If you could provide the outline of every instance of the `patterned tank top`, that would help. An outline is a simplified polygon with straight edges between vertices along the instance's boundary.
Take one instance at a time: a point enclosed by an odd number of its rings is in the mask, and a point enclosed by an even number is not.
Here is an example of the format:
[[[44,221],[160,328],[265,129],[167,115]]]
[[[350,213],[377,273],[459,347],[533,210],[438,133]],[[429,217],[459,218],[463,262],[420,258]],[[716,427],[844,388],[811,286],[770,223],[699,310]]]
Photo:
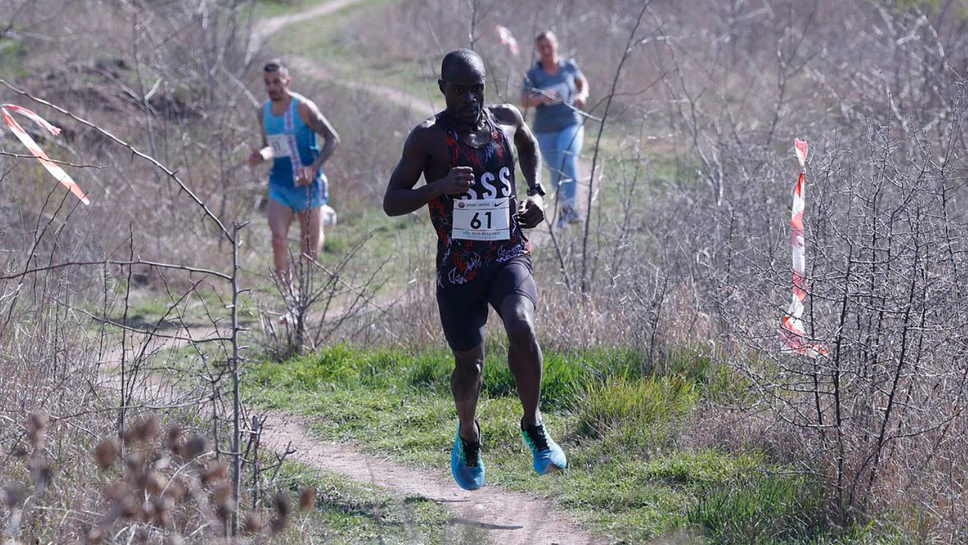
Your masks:
[[[530,255],[531,250],[530,243],[523,234],[516,216],[517,209],[514,159],[507,136],[498,126],[489,111],[485,109],[485,120],[492,137],[482,145],[474,146],[460,137],[456,128],[444,113],[436,115],[436,124],[445,132],[450,160],[449,168],[464,166],[473,168],[474,184],[468,192],[460,196],[443,195],[429,202],[429,213],[438,237],[437,262],[437,284],[441,287],[460,285],[473,281],[481,270],[523,255]],[[496,199],[509,198],[509,236],[507,240],[495,240],[491,241],[454,239],[452,233],[455,202],[470,199]]]

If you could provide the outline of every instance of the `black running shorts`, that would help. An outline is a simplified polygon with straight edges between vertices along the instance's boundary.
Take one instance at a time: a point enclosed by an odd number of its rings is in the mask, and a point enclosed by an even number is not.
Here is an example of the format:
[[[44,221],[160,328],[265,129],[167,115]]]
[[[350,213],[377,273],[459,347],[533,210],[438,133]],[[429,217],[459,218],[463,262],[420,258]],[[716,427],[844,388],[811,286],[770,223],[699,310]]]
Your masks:
[[[506,297],[513,294],[523,295],[536,305],[537,293],[530,256],[522,255],[505,262],[484,268],[473,280],[462,285],[443,287],[438,284],[436,295],[444,334],[452,350],[462,352],[476,348],[483,342],[489,303],[500,316],[500,307]]]

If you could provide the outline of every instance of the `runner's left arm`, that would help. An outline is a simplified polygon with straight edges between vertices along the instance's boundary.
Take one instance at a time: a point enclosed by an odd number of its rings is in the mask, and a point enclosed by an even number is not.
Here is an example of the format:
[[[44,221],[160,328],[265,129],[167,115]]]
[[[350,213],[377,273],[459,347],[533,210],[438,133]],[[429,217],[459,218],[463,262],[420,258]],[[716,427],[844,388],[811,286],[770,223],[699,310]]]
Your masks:
[[[300,100],[299,104],[300,114],[307,125],[317,134],[323,138],[324,143],[315,162],[312,166],[318,170],[331,156],[339,146],[341,141],[339,135],[330,123],[319,110],[315,103],[309,100]]]
[[[519,164],[529,188],[537,187],[540,182],[540,154],[537,140],[527,124],[518,108],[510,104],[504,104],[490,108],[500,124],[514,128],[514,143],[518,153]],[[523,205],[524,210],[520,212],[521,226],[525,228],[533,228],[544,220],[543,200],[539,194],[527,198]]]

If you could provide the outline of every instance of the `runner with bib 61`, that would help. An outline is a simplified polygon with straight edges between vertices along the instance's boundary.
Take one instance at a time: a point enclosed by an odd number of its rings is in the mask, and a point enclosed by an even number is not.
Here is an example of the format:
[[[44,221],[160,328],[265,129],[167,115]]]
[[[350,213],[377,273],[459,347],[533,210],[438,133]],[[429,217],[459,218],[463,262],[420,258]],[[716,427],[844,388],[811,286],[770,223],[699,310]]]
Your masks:
[[[545,192],[539,181],[540,161],[537,141],[517,108],[509,104],[484,106],[485,70],[482,59],[473,51],[463,49],[450,52],[443,59],[438,87],[445,98],[446,109],[415,127],[404,144],[403,154],[390,179],[384,200],[384,210],[391,216],[407,214],[427,205],[438,238],[436,295],[443,329],[456,361],[451,383],[459,420],[451,458],[452,473],[459,486],[470,491],[482,487],[484,480],[480,427],[475,418],[484,362],[484,330],[490,304],[501,318],[509,341],[508,360],[524,410],[520,425],[523,438],[532,451],[534,468],[540,475],[567,467],[564,451],[548,436],[539,412],[542,356],[533,325],[537,295],[530,256],[530,245],[521,228],[533,228],[545,219],[542,198]],[[528,199],[518,204],[515,184],[515,168],[511,140],[516,148],[528,187]],[[423,174],[427,185],[415,187]]]

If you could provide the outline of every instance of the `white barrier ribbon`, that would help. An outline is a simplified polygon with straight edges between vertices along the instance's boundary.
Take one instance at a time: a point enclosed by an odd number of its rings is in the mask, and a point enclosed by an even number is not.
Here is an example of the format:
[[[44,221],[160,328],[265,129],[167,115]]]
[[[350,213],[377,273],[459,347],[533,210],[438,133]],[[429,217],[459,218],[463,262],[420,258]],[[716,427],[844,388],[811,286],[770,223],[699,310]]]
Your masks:
[[[86,205],[90,204],[89,200],[73,179],[58,165],[52,161],[40,147],[13,117],[12,113],[17,113],[33,121],[54,135],[60,134],[60,129],[52,125],[33,111],[13,104],[1,104],[0,110],[6,123],[12,132],[39,162],[46,168],[48,172]]]
[[[793,191],[793,201],[791,217],[791,239],[793,274],[793,293],[791,303],[781,322],[781,339],[787,349],[814,358],[826,355],[827,351],[825,346],[807,341],[802,318],[804,310],[804,304],[807,294],[807,283],[805,273],[805,248],[803,214],[805,209],[804,184],[808,146],[807,142],[795,139],[795,151],[802,168]]]

